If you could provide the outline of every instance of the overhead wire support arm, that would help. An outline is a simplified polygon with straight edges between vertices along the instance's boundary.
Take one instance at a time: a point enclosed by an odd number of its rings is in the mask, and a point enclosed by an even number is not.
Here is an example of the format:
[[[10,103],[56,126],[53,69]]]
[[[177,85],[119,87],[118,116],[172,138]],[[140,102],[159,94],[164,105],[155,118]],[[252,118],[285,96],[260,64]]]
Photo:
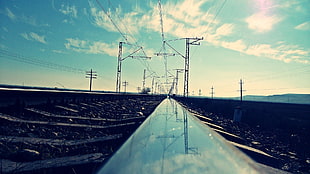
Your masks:
[[[122,57],[123,51],[123,44],[131,45],[132,46],[136,46],[126,42],[119,42],[119,46],[118,61],[117,71],[116,88],[116,93],[120,93],[121,85],[121,77],[122,65],[122,61],[123,61],[129,57],[134,58],[145,58],[149,59],[152,57],[142,56],[135,56],[134,54],[140,51],[141,49],[144,53],[143,48],[144,47],[140,47],[134,51],[130,54],[124,57]]]
[[[177,54],[173,53],[154,53],[154,55],[159,56],[175,56]]]
[[[203,37],[199,38],[197,37],[195,38],[186,38],[184,39],[194,40],[191,42],[189,42],[189,44],[194,45],[200,45],[200,43],[197,43],[202,40],[203,40]]]
[[[185,65],[184,72],[185,70],[184,77],[184,91],[183,95],[184,97],[188,97],[188,92],[189,76],[189,66],[190,50],[190,45],[199,45],[201,44],[197,42],[204,39],[202,38],[204,37],[200,38],[195,37],[197,38],[186,38],[186,52],[185,61]],[[191,41],[192,40],[194,41]]]
[[[188,97],[188,90],[189,72],[189,59],[190,55],[189,51],[190,45],[200,45],[199,41],[203,40],[203,37],[200,38],[196,37],[194,38],[184,38],[169,40],[163,42],[172,49],[179,55],[185,59],[184,78],[184,91],[183,95],[184,97]],[[175,47],[171,46],[168,42],[180,40],[182,40],[185,39],[186,41],[186,47],[185,56],[174,48]]]
[[[126,57],[135,58],[140,58],[151,59],[153,57],[145,56],[128,56]]]
[[[184,58],[186,58],[183,54],[178,51],[173,47],[165,41],[165,44],[171,48],[173,50],[179,55]]]

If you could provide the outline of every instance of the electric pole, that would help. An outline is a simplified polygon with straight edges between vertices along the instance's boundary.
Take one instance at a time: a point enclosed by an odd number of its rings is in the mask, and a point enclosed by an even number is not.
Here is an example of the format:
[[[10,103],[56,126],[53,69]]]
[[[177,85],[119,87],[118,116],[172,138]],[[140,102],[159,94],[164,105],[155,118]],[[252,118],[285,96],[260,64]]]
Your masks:
[[[161,84],[158,84],[157,88],[158,86],[158,90],[157,90],[159,95],[160,94],[161,94],[162,91]]]
[[[90,90],[91,92],[92,84],[92,79],[96,79],[97,78],[97,74],[96,73],[98,72],[92,71],[92,68],[91,71],[86,71],[86,78],[90,78]]]
[[[118,60],[117,75],[116,89],[116,93],[119,93],[120,92],[121,84],[121,67],[122,63],[121,65],[122,61],[122,46],[123,42],[119,42],[119,47]]]
[[[145,85],[146,73],[146,69],[144,69],[143,79],[142,84],[142,90],[145,90]]]
[[[196,42],[200,42],[198,41],[203,40],[203,38],[199,38],[195,37],[197,38],[186,38],[186,51],[185,62],[185,66],[184,71],[185,69],[184,78],[184,91],[183,95],[184,97],[188,97],[188,92],[189,88],[188,90],[189,80],[189,67],[190,51],[190,45],[199,45],[201,44]],[[194,41],[191,41],[192,40]]]
[[[126,89],[128,85],[128,82],[126,81],[123,82],[124,89],[124,93],[126,93]]]
[[[158,76],[153,76],[152,79],[152,94],[156,94],[157,84],[159,83],[155,82],[155,78],[161,78]]]
[[[240,101],[242,104],[243,92],[244,91],[246,90],[243,90],[243,85],[244,83],[241,78],[239,83],[240,85],[240,91],[239,89],[240,93]]]
[[[154,94],[154,79],[155,77],[153,75],[152,82],[152,88],[151,91],[152,89],[152,94]]]
[[[141,50],[143,50],[143,48],[142,47],[138,47],[137,49],[127,56],[123,57],[122,53],[123,51],[123,46],[124,44],[131,45],[131,46],[133,45],[125,42],[119,42],[119,46],[118,61],[117,71],[116,88],[116,92],[119,93],[121,88],[121,75],[122,65],[122,61],[123,61],[129,57],[134,58],[146,58],[150,59],[152,57],[142,56],[133,56],[133,55]]]
[[[183,69],[174,69],[176,70],[176,74],[175,87],[175,94],[178,95],[178,87],[179,73],[181,73],[185,70]]]
[[[214,92],[214,87],[212,86],[210,94],[211,94],[211,99],[213,99],[215,93]]]
[[[155,82],[154,94],[158,93],[156,92],[158,87],[158,82]]]
[[[185,59],[185,65],[184,72],[185,70],[184,77],[184,90],[183,95],[184,97],[188,97],[189,91],[188,87],[189,85],[189,67],[190,49],[190,45],[200,45],[200,43],[197,43],[201,40],[203,40],[203,36],[202,38],[197,38],[197,37],[195,38],[181,38],[186,40],[186,52],[185,56],[174,48],[168,43],[170,41],[165,41],[166,45],[168,46],[176,52]],[[176,41],[174,40],[169,40],[172,41]],[[176,40],[180,40],[182,39],[178,39]]]

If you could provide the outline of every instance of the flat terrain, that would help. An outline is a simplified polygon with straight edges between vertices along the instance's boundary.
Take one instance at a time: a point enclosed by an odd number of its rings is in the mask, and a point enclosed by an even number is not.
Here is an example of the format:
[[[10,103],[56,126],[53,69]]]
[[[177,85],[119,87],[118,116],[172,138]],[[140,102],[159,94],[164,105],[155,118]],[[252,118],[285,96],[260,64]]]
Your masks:
[[[95,173],[109,158],[127,139],[136,129],[155,109],[165,96],[138,95],[128,94],[124,95],[82,92],[28,90],[0,90],[0,145],[1,173]],[[310,173],[310,116],[310,105],[257,102],[245,102],[241,104],[237,101],[229,100],[213,100],[201,98],[190,98],[174,97],[177,101],[191,112],[195,116],[234,145],[242,150],[255,160],[260,163],[293,173]],[[242,108],[242,117],[241,122],[233,121],[235,108]]]
[[[239,101],[227,100],[213,100],[205,98],[188,98],[176,97],[174,98],[201,120],[207,124],[223,136],[230,141],[236,142],[244,146],[254,148],[274,157],[273,161],[254,154],[250,151],[242,149],[246,153],[255,160],[261,163],[286,171],[294,173],[310,173],[310,105],[277,103],[259,102],[243,102],[242,105]],[[241,122],[234,122],[233,119],[235,108],[242,108],[242,117]],[[232,138],[236,136],[241,138]]]

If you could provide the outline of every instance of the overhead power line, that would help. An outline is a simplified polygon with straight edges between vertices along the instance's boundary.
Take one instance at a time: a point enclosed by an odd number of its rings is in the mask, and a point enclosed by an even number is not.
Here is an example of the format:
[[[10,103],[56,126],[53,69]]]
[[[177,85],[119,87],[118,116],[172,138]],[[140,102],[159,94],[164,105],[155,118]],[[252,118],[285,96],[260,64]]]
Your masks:
[[[127,38],[123,32],[122,32],[118,26],[112,19],[111,15],[105,10],[103,6],[99,1],[100,0],[96,0],[97,4],[99,5],[102,10],[107,16],[110,20],[113,25],[118,31],[125,40],[127,42],[129,42]]]
[[[64,65],[62,65],[46,61],[41,60],[37,58],[29,57],[24,56],[16,53],[11,52],[7,50],[0,49],[0,57],[16,61],[33,65],[51,69],[63,71],[75,73],[84,74],[85,70],[68,66]]]
[[[132,33],[127,26],[122,20],[118,14],[115,16],[117,16],[119,21],[117,23],[113,18],[110,13],[108,13],[106,9],[104,7],[99,1],[100,0],[96,0],[96,1],[99,6],[109,19],[113,25],[124,39],[127,42],[123,42],[121,43],[126,43],[127,45],[131,45],[134,47],[134,51],[132,52],[136,52],[136,48],[139,48],[139,52],[141,52],[140,58],[144,57],[142,58],[148,57],[142,46],[139,46],[137,39],[134,37]],[[158,76],[156,72],[152,70],[152,69],[147,61],[143,59],[138,59],[138,60],[146,69],[150,74],[154,74],[154,76]],[[118,75],[117,79],[117,84],[116,91],[120,92],[121,81],[120,80],[120,76]],[[120,66],[119,64],[117,69],[118,73],[119,75],[120,73]],[[114,8],[110,0],[108,0],[108,4]],[[133,56],[128,56],[125,58],[130,57],[134,58],[133,57],[137,58],[137,55]],[[121,24],[124,26],[122,27],[121,27],[117,24]],[[131,39],[128,38],[127,35],[131,36]],[[127,31],[123,31],[123,29],[125,30]],[[130,41],[132,40],[133,42]],[[119,60],[119,55],[118,58]],[[117,61],[120,62],[122,61]]]

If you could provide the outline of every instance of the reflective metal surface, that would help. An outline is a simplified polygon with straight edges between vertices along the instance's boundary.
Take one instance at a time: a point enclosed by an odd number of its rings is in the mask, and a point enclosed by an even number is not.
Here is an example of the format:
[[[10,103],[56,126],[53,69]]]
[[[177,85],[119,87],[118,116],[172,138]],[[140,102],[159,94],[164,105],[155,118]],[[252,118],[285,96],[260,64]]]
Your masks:
[[[230,173],[246,174],[253,173],[262,173],[259,167],[250,159],[240,151],[230,145],[220,136],[193,116],[176,102],[172,99],[166,99],[161,103],[153,113],[136,131],[106,164],[97,172],[101,174],[120,173],[146,173],[151,174],[166,173]]]

